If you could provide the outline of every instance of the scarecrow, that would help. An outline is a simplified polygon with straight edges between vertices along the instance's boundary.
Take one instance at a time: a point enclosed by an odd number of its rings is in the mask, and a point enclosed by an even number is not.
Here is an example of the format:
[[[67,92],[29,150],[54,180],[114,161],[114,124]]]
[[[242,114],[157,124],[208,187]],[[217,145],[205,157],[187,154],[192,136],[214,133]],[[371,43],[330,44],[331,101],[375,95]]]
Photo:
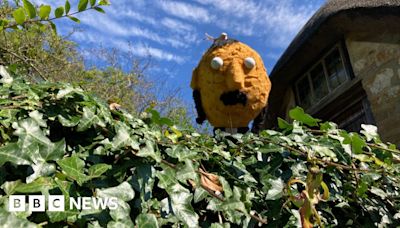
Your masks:
[[[233,39],[228,39],[226,33],[222,33],[220,37],[213,40],[213,44],[203,56],[198,65],[194,70],[192,76],[191,86],[198,116],[195,121],[201,125],[206,119],[214,128],[214,130],[219,129],[232,133],[243,133],[247,132],[249,123],[254,120],[253,127],[263,120],[264,110],[267,104],[268,96],[271,88],[271,84],[262,60],[257,52],[245,44]]]

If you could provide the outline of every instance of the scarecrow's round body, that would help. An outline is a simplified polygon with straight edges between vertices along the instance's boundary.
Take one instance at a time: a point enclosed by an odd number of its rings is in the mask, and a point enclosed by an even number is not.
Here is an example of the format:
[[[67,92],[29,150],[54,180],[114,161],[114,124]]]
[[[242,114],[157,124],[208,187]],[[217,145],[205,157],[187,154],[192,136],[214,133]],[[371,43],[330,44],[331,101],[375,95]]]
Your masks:
[[[203,56],[199,64],[193,73],[191,87],[195,90],[199,90],[201,97],[201,104],[204,110],[207,119],[214,127],[233,128],[247,127],[250,121],[254,119],[261,111],[266,106],[271,84],[262,60],[258,53],[248,46],[235,40],[234,42],[227,42],[226,44],[210,48]],[[210,65],[215,56],[223,60],[223,65],[216,69]],[[245,63],[245,59],[251,57],[255,63],[254,67],[250,68]],[[235,102],[235,96],[242,98]],[[232,101],[228,100],[232,97]],[[244,96],[246,97],[244,102]]]

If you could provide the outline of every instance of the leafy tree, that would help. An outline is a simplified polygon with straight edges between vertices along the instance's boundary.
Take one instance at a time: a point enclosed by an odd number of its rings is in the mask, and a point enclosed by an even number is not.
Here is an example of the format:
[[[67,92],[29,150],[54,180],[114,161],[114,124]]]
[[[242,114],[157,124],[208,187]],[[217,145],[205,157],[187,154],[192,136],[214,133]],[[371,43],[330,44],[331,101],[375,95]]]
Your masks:
[[[103,61],[101,69],[96,65],[89,68],[84,64],[84,59],[77,49],[78,44],[67,40],[74,32],[63,38],[57,34],[53,19],[68,18],[79,23],[76,14],[88,10],[96,10],[103,13],[101,6],[106,5],[108,1],[80,1],[75,12],[67,0],[64,5],[56,8],[52,14],[50,5],[33,6],[28,0],[18,1],[13,5],[6,1],[0,3],[1,32],[0,41],[0,54],[0,64],[7,66],[13,71],[23,75],[31,82],[39,82],[44,80],[54,82],[66,82],[80,86],[106,100],[117,103],[133,113],[138,114],[150,107],[155,107],[177,121],[185,120],[188,126],[190,122],[186,114],[183,118],[185,107],[179,99],[178,91],[165,88],[164,83],[147,79],[145,72],[150,66],[150,59],[143,60],[135,58],[133,54],[134,50],[129,50],[125,53],[114,49],[99,48],[91,51],[96,53],[99,59]],[[22,16],[15,12],[23,12]],[[162,91],[162,97],[158,91]]]

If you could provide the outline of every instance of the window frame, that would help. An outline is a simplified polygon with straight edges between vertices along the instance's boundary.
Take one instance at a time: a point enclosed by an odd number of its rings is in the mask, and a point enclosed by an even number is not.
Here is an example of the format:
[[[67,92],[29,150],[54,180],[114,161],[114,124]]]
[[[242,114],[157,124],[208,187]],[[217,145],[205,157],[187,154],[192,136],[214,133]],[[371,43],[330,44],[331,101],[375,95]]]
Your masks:
[[[349,60],[349,58],[344,40],[341,41],[336,43],[330,47],[328,51],[323,52],[324,54],[319,57],[311,66],[306,68],[307,70],[295,81],[293,90],[295,93],[295,100],[297,105],[302,106],[302,101],[300,100],[299,85],[301,81],[305,78],[307,78],[308,84],[310,90],[311,100],[311,105],[308,107],[303,107],[306,111],[313,114],[314,113],[321,109],[320,105],[325,102],[332,99],[333,97],[337,97],[341,91],[347,87],[345,85],[352,81],[354,79],[354,75]],[[338,50],[341,61],[345,74],[346,80],[339,85],[335,88],[331,88],[329,80],[329,76],[326,61],[327,57],[336,50]],[[316,100],[315,91],[312,80],[310,72],[316,68],[320,64],[322,65],[325,81],[328,91],[326,95],[318,100]]]

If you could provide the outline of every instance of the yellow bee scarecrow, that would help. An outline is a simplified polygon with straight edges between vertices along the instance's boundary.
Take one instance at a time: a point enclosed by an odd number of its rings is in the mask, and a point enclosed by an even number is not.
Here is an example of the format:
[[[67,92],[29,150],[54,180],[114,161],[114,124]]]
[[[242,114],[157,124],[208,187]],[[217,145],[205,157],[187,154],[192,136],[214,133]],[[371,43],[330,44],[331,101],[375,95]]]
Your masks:
[[[198,65],[194,70],[192,76],[191,87],[193,90],[193,96],[198,115],[196,122],[201,124],[207,119],[215,129],[221,129],[228,132],[234,133],[238,132],[243,133],[248,131],[249,122],[253,120],[257,117],[256,121],[261,119],[259,115],[266,106],[271,86],[265,67],[261,58],[257,52],[248,46],[234,39],[229,39],[224,32],[220,37],[214,40],[213,44],[203,56]]]

